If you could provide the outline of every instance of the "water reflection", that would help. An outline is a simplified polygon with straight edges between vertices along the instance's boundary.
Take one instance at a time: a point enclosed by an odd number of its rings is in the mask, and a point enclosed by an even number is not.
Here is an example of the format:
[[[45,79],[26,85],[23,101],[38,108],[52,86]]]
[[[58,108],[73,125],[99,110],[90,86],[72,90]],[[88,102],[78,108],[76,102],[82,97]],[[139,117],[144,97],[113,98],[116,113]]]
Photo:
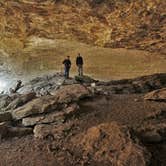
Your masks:
[[[11,56],[7,56],[1,57],[0,53],[0,64],[3,64],[0,68],[0,91],[5,90],[11,88],[16,84],[17,80],[22,80],[23,83],[37,76],[41,76],[47,74],[51,74],[57,72],[63,72],[63,68],[62,63],[63,59],[68,55],[70,55],[72,63],[71,75],[77,75],[77,69],[75,63],[75,59],[79,51],[83,56],[85,64],[84,67],[84,73],[97,79],[108,80],[114,79],[131,78],[143,75],[146,75],[159,72],[166,72],[165,60],[161,56],[141,51],[121,49],[110,49],[106,48],[90,47],[86,45],[77,45],[74,43],[68,48],[63,47],[64,44],[58,45],[54,48],[35,49],[29,51],[20,52]]]
[[[7,81],[1,79],[0,82],[0,92],[4,90],[5,89],[7,89]]]

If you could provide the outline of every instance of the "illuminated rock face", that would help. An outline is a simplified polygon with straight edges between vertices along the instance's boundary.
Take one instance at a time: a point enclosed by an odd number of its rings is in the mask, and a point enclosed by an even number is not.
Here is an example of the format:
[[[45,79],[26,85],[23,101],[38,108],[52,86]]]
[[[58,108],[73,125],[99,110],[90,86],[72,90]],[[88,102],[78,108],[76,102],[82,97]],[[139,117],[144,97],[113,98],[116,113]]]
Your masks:
[[[14,1],[10,0],[2,0],[0,3],[0,47],[8,50],[8,52],[18,51],[20,49],[25,48],[29,38],[35,36],[50,39],[60,39],[75,40],[100,46],[117,48],[121,47],[142,49],[146,50],[159,52],[165,54],[166,52],[165,48],[166,20],[165,10],[166,2],[162,0],[155,1],[153,0],[143,0],[145,1],[137,0],[103,0],[105,1],[97,0],[74,0],[70,1],[62,0],[33,0],[29,1],[23,0]]]

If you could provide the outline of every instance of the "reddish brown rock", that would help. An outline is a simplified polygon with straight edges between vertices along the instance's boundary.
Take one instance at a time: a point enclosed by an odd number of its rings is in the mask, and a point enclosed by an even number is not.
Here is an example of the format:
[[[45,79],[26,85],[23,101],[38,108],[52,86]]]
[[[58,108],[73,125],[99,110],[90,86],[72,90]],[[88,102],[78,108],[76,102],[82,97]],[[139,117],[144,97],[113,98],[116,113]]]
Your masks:
[[[52,94],[56,96],[57,98],[58,96],[58,102],[61,103],[69,103],[73,101],[78,101],[80,99],[87,98],[85,97],[90,97],[91,95],[90,91],[84,86],[79,84],[75,84],[73,85],[67,85],[62,87],[57,91],[56,91],[53,93]]]
[[[87,131],[76,136],[72,139],[71,144],[73,150],[79,149],[79,151],[82,155],[81,157],[84,161],[85,162],[93,162],[98,164],[111,165],[122,166],[126,165],[131,166],[146,166],[149,160],[149,155],[146,150],[142,147],[134,143],[133,142],[130,137],[130,134],[127,128],[121,127],[119,126],[115,123],[107,123],[105,124],[101,124],[97,126],[95,126],[87,130]]]
[[[36,97],[36,93],[32,92],[29,93],[20,95],[17,96],[19,97],[15,97],[17,98],[11,102],[7,107],[5,110],[12,110],[17,108],[23,105],[32,100]]]
[[[166,88],[161,88],[163,89],[156,90],[146,94],[144,98],[146,100],[162,101],[166,101]]]
[[[22,124],[25,126],[33,126],[39,124],[48,124],[52,123],[59,124],[63,123],[65,121],[67,117],[72,115],[75,114],[78,109],[79,108],[77,104],[73,104],[64,109],[59,111],[55,111],[50,113],[44,114],[39,115],[25,118],[22,120]]]
[[[38,98],[31,101],[23,106],[18,108],[18,109],[13,110],[12,113],[13,118],[17,119],[21,119],[25,117],[37,114],[39,114],[48,112],[52,112],[51,111],[56,109],[58,104],[58,100],[57,97],[53,96],[45,96]]]

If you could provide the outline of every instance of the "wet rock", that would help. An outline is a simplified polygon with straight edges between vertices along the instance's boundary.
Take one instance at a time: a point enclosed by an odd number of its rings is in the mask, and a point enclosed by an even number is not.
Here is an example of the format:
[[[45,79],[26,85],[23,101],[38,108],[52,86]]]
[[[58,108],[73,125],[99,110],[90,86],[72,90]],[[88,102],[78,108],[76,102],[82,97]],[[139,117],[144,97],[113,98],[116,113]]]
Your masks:
[[[25,118],[22,120],[22,124],[25,126],[33,126],[37,124],[45,124],[54,123],[59,124],[63,123],[66,119],[68,117],[74,114],[75,114],[79,107],[77,104],[73,104],[71,105],[66,108],[65,109],[47,114],[43,114],[33,117],[29,117]]]
[[[131,140],[129,132],[127,128],[121,127],[117,125],[117,124],[113,122],[113,123],[100,124],[100,125],[92,127],[85,132],[77,135],[73,138],[71,140],[71,149],[73,149],[73,151],[78,151],[82,155],[79,160],[84,160],[81,162],[88,163],[96,163],[96,165],[102,165],[100,164],[108,165],[112,165],[121,166],[126,165],[133,166],[146,166],[148,163],[150,159],[150,155],[149,154],[144,147],[142,147],[137,144],[136,144]]]
[[[10,112],[2,112],[4,113],[0,113],[0,122],[11,121],[12,120],[12,116]]]
[[[144,99],[146,100],[161,101],[166,101],[166,88],[161,88],[163,89],[156,90],[149,93],[145,95]]]
[[[58,98],[54,96],[42,96],[42,97],[35,99],[29,102],[23,106],[16,109],[12,111],[12,115],[14,119],[21,119],[31,115],[39,114],[53,111],[54,109],[55,111],[58,105],[57,100],[58,102]]]

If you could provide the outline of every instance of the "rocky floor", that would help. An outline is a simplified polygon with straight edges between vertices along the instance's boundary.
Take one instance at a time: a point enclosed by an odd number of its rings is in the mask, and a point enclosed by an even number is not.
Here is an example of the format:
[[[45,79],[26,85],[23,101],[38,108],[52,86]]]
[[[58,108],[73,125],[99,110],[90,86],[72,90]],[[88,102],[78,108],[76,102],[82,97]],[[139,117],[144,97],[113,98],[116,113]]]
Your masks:
[[[51,166],[60,165],[64,166],[87,165],[95,166],[102,165],[106,166],[108,165],[123,166],[127,165],[132,166],[142,166],[147,165],[158,166],[162,166],[166,165],[165,157],[166,149],[166,112],[165,93],[166,79],[165,74],[156,74],[150,76],[135,78],[137,79],[105,82],[96,81],[88,77],[71,79],[67,81],[63,80],[62,82],[52,86],[48,80],[44,81],[46,77],[36,79],[25,85],[19,90],[17,94],[6,94],[1,96],[0,133],[1,138],[0,149],[0,165],[10,165],[16,166],[28,165]],[[52,82],[54,76],[49,77]],[[42,84],[42,91],[41,86],[34,88]]]

